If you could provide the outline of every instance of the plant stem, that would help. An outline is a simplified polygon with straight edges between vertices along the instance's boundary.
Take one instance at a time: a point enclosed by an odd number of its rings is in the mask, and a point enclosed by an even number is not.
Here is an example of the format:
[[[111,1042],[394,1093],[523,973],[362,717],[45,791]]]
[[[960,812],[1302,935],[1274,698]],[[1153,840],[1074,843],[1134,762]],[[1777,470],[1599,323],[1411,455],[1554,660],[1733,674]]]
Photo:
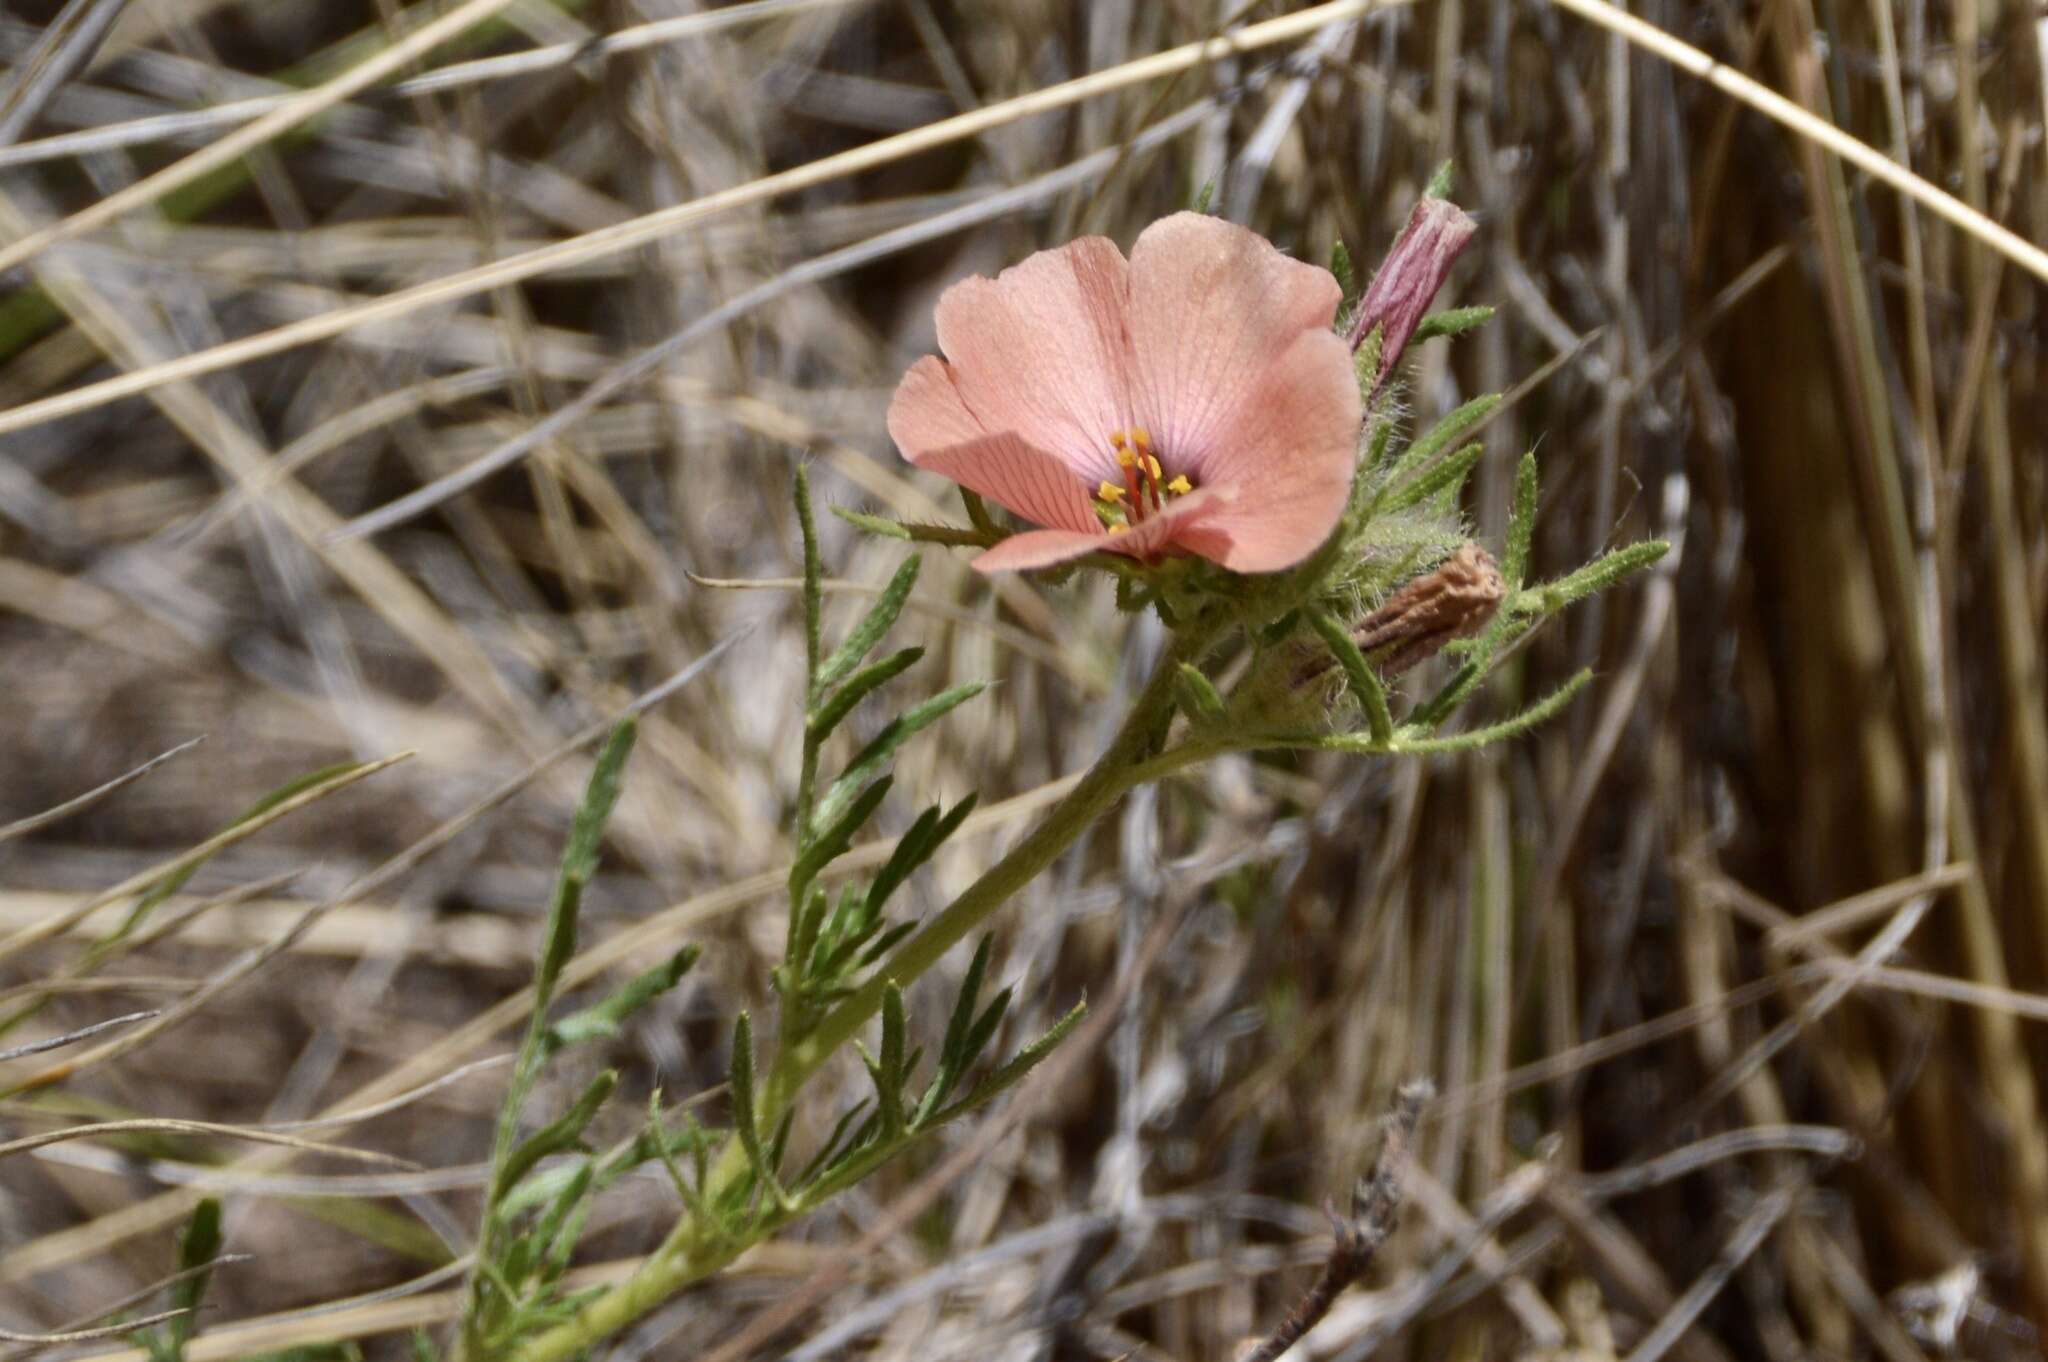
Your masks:
[[[1044,870],[1127,791],[1187,762],[1148,761],[1172,714],[1175,675],[1182,662],[1198,661],[1217,633],[1197,626],[1174,636],[1110,744],[1081,780],[1021,842],[901,945],[862,987],[841,1002],[811,1032],[782,1049],[759,1095],[756,1128],[774,1129],[806,1080],[878,1012],[888,985],[907,986],[982,925],[1000,906]],[[516,1362],[563,1362],[665,1303],[679,1290],[721,1268],[752,1243],[753,1236],[711,1237],[708,1228],[686,1214],[664,1242],[632,1276],[582,1308],[570,1319],[530,1341],[514,1355]],[[730,1139],[710,1174],[703,1198],[710,1205],[749,1167],[743,1151]]]

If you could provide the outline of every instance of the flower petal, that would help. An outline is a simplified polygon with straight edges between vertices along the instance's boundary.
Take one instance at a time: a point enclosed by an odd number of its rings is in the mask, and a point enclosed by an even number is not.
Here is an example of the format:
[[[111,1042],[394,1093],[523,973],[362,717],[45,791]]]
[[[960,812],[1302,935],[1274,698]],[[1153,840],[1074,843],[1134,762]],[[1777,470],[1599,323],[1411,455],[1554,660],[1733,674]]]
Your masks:
[[[1169,502],[1164,508],[1129,530],[1114,534],[1103,531],[1080,533],[1064,530],[1030,531],[1009,537],[972,561],[979,571],[1027,570],[1049,566],[1101,549],[1139,558],[1155,558],[1174,548],[1200,552],[1199,542],[1223,542],[1204,538],[1206,524],[1232,500],[1228,492],[1199,491]]]
[[[914,364],[899,385],[888,412],[887,425],[900,450],[912,464],[932,470],[1033,523],[1081,533],[1100,533],[1100,526],[1083,483],[1065,463],[1008,431],[988,433],[965,407],[956,386],[956,375],[945,362],[928,355]]]
[[[1049,529],[1022,532],[1003,540],[972,560],[971,566],[982,572],[1021,571],[1051,566],[1108,546],[1110,537],[1105,534]]]
[[[1218,429],[1223,448],[1210,460],[1208,488],[1229,492],[1200,523],[1197,537],[1175,536],[1184,546],[1237,572],[1271,572],[1295,565],[1322,544],[1343,514],[1355,470],[1362,404],[1345,342],[1330,330],[1318,329],[1297,334]]]
[[[973,276],[946,289],[936,308],[937,334],[966,407],[986,430],[1009,430],[1067,462],[1089,484],[1116,474],[1108,436],[1133,424],[1127,402],[1129,267],[1113,241],[1087,236],[1057,249],[1037,253],[991,280]]]
[[[1248,397],[1267,383],[1271,372],[1302,333],[1329,330],[1341,299],[1341,289],[1330,272],[1289,258],[1252,231],[1216,218],[1184,211],[1153,223],[1136,241],[1130,263],[1130,323],[1133,395],[1138,424],[1150,430],[1153,446],[1171,470],[1190,472],[1198,483],[1216,482],[1237,453],[1228,441]],[[1349,378],[1348,357],[1341,370]]]

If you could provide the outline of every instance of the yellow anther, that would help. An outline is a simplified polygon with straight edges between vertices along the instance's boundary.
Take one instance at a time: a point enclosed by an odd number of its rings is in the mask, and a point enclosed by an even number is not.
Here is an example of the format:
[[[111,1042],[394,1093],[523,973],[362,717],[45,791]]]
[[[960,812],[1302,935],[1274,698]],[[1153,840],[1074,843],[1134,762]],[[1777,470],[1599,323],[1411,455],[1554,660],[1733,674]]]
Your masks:
[[[1126,496],[1126,487],[1104,480],[1099,485],[1097,496],[1100,500],[1111,502],[1119,502]]]
[[[1119,444],[1116,448],[1115,460],[1120,467],[1131,468],[1136,465],[1136,459],[1130,450]]]
[[[1180,474],[1167,483],[1165,489],[1169,493],[1178,495],[1189,493],[1192,489],[1191,483],[1186,474]]]
[[[1119,523],[1114,523],[1107,527],[1108,534],[1113,535],[1124,533],[1128,530],[1129,526]]]
[[[1147,454],[1145,458],[1146,469],[1155,482],[1162,478],[1162,468],[1157,458]]]
[[[1150,440],[1149,432],[1145,429],[1140,427],[1131,429],[1128,433],[1130,441],[1136,446],[1141,449],[1149,448]]]

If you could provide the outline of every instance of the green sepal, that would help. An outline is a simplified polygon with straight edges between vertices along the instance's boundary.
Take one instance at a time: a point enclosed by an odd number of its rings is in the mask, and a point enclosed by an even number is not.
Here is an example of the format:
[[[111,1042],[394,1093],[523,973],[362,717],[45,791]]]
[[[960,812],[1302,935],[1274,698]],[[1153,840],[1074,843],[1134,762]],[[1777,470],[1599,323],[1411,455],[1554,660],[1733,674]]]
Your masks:
[[[1309,621],[1345,674],[1349,686],[1365,714],[1374,742],[1384,745],[1393,737],[1393,725],[1386,695],[1377,674],[1344,627],[1319,608],[1311,607],[1308,611]]]

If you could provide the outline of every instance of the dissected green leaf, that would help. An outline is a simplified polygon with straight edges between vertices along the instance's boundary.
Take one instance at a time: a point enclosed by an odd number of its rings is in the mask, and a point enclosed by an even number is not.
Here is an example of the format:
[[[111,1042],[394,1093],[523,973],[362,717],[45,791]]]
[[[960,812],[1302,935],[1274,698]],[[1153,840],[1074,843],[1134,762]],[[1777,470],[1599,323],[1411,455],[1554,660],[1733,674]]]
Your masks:
[[[893,783],[893,777],[883,776],[860,791],[804,849],[792,866],[789,878],[790,891],[793,901],[803,900],[816,876],[828,864],[846,851],[853,836],[885,799]],[[828,791],[827,804],[821,807],[821,815],[831,807],[831,795]]]
[[[858,670],[811,712],[807,722],[807,740],[814,743],[822,742],[863,698],[919,661],[924,655],[924,648],[911,646]]]
[[[1592,669],[1584,669],[1550,694],[1509,719],[1493,725],[1441,738],[1401,739],[1396,749],[1405,753],[1423,754],[1464,750],[1481,747],[1516,736],[1545,721],[1562,710],[1592,678]]]
[[[585,1129],[615,1088],[618,1076],[616,1071],[606,1070],[595,1076],[566,1112],[515,1146],[495,1175],[492,1202],[493,1206],[545,1157],[577,1146]]]
[[[735,1022],[730,1068],[731,1096],[735,1133],[754,1170],[757,1179],[779,1199],[781,1193],[768,1147],[761,1138],[757,1123],[756,1092],[752,1027],[749,1013],[741,1010]]]
[[[1657,562],[1670,550],[1669,542],[1661,540],[1647,540],[1609,552],[1562,578],[1526,589],[1516,598],[1515,607],[1521,613],[1550,614],[1573,602],[1607,588]]]
[[[581,895],[599,864],[603,832],[621,794],[624,769],[638,735],[636,721],[628,716],[614,727],[594,766],[583,799],[574,816],[569,838],[560,862],[557,881],[547,920],[546,941],[536,970],[535,989],[543,1010],[562,969],[574,954]]]
[[[1383,498],[1380,508],[1382,513],[1391,514],[1441,495],[1454,495],[1483,454],[1483,446],[1474,444],[1448,454],[1423,469],[1398,487],[1390,488]]]
[[[1515,492],[1507,530],[1504,556],[1501,563],[1502,578],[1509,593],[1518,589],[1526,576],[1530,556],[1539,497],[1539,471],[1536,456],[1533,450],[1524,455],[1518,467]]]
[[[1484,324],[1495,315],[1496,309],[1489,305],[1476,305],[1428,313],[1420,319],[1410,339],[1410,346],[1438,337],[1455,337]]]
[[[852,761],[819,801],[812,818],[813,827],[828,826],[857,794],[879,771],[903,742],[960,704],[982,692],[988,683],[974,682],[950,689],[908,710],[884,727],[877,735]]]
[[[1418,437],[1404,449],[1387,474],[1385,487],[1395,489],[1414,470],[1427,467],[1437,455],[1461,442],[1467,432],[1489,417],[1502,401],[1500,394],[1484,394],[1461,405],[1440,419],[1429,431]]]
[[[876,601],[837,649],[815,669],[812,695],[821,697],[832,687],[847,677],[878,644],[898,618],[914,586],[921,567],[921,555],[914,554],[902,563]]]
[[[807,674],[815,677],[821,654],[822,582],[822,564],[811,500],[807,468],[800,461],[795,469],[793,494],[802,544],[802,600],[804,616]]]
[[[679,950],[666,961],[637,976],[597,1004],[559,1019],[547,1029],[547,1046],[550,1053],[564,1047],[617,1035],[623,1023],[648,1002],[675,987],[700,956],[700,946],[688,945]]]
[[[887,518],[834,505],[828,508],[832,514],[864,531],[886,537],[907,542],[913,537],[909,529],[901,523]]]
[[[939,805],[927,808],[898,842],[889,859],[877,873],[868,891],[869,905],[878,911],[902,884],[952,836],[976,805],[979,796],[971,793],[942,814]]]
[[[1045,1034],[1019,1051],[1017,1055],[989,1075],[962,1099],[936,1114],[930,1124],[935,1127],[986,1104],[1018,1083],[1051,1054],[1086,1014],[1087,1005],[1084,999],[1065,1014]]]

